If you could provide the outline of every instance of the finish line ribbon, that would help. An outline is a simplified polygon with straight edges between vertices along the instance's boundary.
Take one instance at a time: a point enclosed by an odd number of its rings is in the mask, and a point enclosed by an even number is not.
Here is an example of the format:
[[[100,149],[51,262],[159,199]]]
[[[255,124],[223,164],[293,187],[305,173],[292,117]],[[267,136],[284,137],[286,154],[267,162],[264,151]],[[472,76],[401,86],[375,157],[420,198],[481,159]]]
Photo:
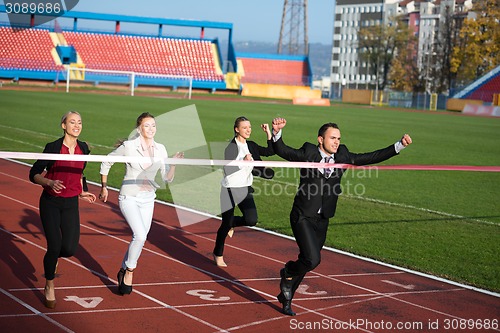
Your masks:
[[[492,172],[500,172],[500,166],[476,166],[454,165],[383,165],[357,166],[349,164],[333,163],[300,162],[278,161],[265,161],[221,160],[206,159],[172,158],[161,159],[150,157],[117,156],[101,155],[85,155],[63,154],[36,153],[18,152],[8,152],[0,151],[0,158],[5,159],[9,158],[18,159],[75,161],[96,162],[129,163],[150,163],[153,161],[160,161],[166,164],[178,165],[231,166],[247,166],[268,167],[291,168],[330,168],[353,169],[403,170],[442,171],[469,171]]]

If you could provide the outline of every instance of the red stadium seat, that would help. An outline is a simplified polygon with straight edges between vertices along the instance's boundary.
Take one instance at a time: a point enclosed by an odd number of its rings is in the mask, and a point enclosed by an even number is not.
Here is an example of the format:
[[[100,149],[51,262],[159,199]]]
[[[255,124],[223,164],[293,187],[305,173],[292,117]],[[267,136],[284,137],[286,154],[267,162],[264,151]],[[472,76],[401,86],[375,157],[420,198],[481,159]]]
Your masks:
[[[168,38],[123,36],[100,34],[89,34],[70,32],[63,32],[68,44],[73,45],[83,60],[87,68],[104,69],[122,68],[121,70],[171,75],[189,75],[198,80],[202,80],[206,77],[202,72],[204,68],[198,64],[208,64],[213,77],[220,81],[224,79],[222,75],[217,75],[215,61],[211,51],[210,41],[184,40]]]
[[[8,27],[0,27],[0,50],[2,50],[0,54],[0,67],[5,68],[25,69],[54,71],[55,70],[60,70],[64,67],[56,65],[51,53],[54,45],[50,37],[48,30],[40,29],[15,29]]]

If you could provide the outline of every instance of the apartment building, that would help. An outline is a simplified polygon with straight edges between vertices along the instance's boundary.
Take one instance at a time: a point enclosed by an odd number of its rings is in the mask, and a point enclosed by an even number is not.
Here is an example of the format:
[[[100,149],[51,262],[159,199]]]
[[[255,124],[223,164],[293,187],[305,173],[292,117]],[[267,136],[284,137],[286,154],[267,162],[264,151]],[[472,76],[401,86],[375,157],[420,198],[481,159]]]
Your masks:
[[[358,32],[360,28],[388,24],[390,18],[397,16],[411,27],[418,39],[418,48],[416,58],[419,69],[430,63],[435,52],[434,48],[437,40],[447,27],[442,22],[451,18],[463,21],[472,5],[472,0],[435,0],[431,1],[415,0],[337,0],[335,8],[333,42],[331,64],[331,97],[339,97],[343,88],[360,89],[369,88],[374,89],[377,85],[377,75],[374,71],[373,65],[370,70],[370,64],[361,60],[359,53]]]

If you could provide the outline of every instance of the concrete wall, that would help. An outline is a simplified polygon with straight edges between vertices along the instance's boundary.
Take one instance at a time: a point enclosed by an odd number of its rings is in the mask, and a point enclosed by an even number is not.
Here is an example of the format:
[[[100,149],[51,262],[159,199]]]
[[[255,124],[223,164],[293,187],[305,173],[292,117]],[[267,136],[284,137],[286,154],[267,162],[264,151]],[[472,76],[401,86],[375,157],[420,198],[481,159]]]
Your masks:
[[[269,84],[263,84],[245,83],[243,85],[242,96],[262,97],[267,98],[288,99],[292,100],[295,98],[305,97],[310,98],[321,98],[321,90],[313,90],[309,87],[301,86],[275,85]]]

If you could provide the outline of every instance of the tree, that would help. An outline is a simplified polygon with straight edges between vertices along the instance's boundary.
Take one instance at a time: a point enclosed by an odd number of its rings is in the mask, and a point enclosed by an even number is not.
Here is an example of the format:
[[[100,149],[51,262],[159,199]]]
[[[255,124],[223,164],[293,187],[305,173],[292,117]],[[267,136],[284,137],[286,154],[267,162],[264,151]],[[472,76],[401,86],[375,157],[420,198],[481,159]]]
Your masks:
[[[361,59],[367,62],[371,72],[376,75],[377,85],[379,89],[384,90],[386,83],[387,74],[384,70],[387,66],[384,64],[388,64],[392,58],[393,49],[390,36],[392,32],[390,28],[383,25],[378,25],[362,28],[360,29],[358,33],[359,46],[361,51],[360,54]]]
[[[463,18],[460,14],[455,14],[453,9],[448,3],[443,5],[439,22],[440,26],[439,33],[436,38],[432,52],[435,54],[432,68],[427,70],[431,70],[431,91],[440,93],[448,90],[455,75],[451,70],[452,64],[453,47],[458,44],[459,34],[459,28]]]
[[[399,22],[399,28],[396,37],[396,52],[390,67],[388,78],[391,83],[391,88],[399,91],[412,92],[419,84],[419,74],[416,61],[416,57],[418,45],[418,40],[411,29],[403,22]]]
[[[460,41],[453,49],[453,56],[451,60],[451,72],[456,73],[457,79],[457,83],[460,85],[466,84],[480,77],[496,67],[500,65],[500,6],[498,6],[498,0],[482,0],[474,2],[472,10],[475,14],[466,19],[460,32]]]
[[[392,17],[388,23],[379,25],[361,28],[358,33],[359,46],[360,50],[360,58],[368,63],[371,72],[377,76],[378,84],[379,89],[383,90],[390,82],[396,80],[395,86],[402,87],[407,90],[409,86],[414,85],[415,74],[415,67],[410,64],[414,62],[407,59],[413,57],[414,52],[411,50],[414,45],[415,38],[406,24]],[[391,66],[395,66],[392,72],[391,71]],[[406,79],[410,80],[407,82],[402,82]]]

